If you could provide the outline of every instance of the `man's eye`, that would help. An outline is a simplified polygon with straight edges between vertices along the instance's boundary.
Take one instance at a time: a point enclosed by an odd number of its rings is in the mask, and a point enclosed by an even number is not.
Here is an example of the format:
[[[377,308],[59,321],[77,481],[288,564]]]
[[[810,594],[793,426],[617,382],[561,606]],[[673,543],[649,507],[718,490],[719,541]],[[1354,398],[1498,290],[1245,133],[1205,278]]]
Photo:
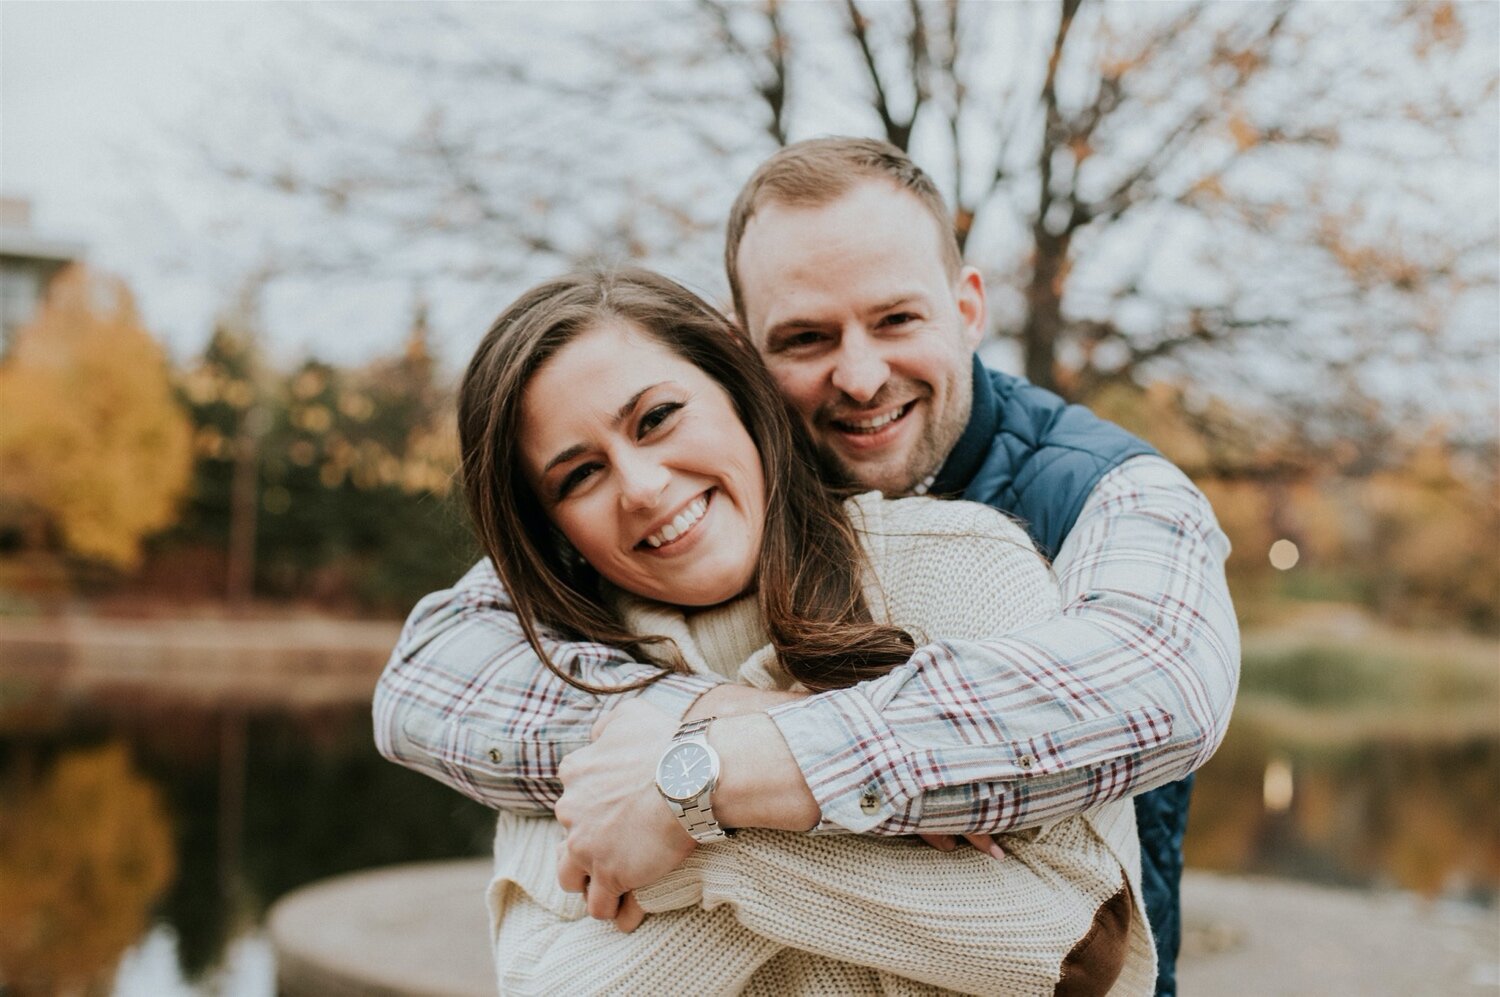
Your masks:
[[[651,409],[641,418],[638,428],[638,438],[642,438],[667,420],[670,416],[683,407],[681,403],[672,402],[659,405]]]
[[[780,349],[787,350],[806,349],[817,345],[823,341],[825,337],[822,333],[814,331],[806,331],[789,335],[780,342]]]
[[[589,463],[578,466],[568,473],[557,488],[557,500],[565,498],[599,469],[601,465],[594,463]]]
[[[917,315],[907,312],[900,312],[886,316],[882,324],[888,326],[897,326],[907,324],[917,320]]]

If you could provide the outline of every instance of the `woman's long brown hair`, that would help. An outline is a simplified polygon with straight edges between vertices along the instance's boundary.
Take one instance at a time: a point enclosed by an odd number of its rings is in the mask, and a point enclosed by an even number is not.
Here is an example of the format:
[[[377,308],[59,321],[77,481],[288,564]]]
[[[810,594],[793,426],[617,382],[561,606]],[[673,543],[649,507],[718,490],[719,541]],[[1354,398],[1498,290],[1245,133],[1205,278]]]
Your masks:
[[[566,683],[593,693],[620,692],[645,686],[660,676],[613,688],[593,687],[564,672],[552,659],[539,630],[543,624],[567,636],[619,648],[642,660],[667,638],[631,634],[605,604],[594,569],[570,554],[523,476],[519,436],[523,393],[534,373],[578,335],[609,322],[628,323],[702,370],[726,391],[759,453],[766,485],[766,519],[756,576],[759,605],[782,665],[789,674],[813,691],[841,687],[884,673],[910,656],[914,643],[903,630],[873,621],[860,589],[865,557],[837,494],[820,481],[820,460],[805,430],[790,411],[753,346],[724,316],[685,288],[660,275],[634,268],[576,272],[531,288],[499,316],[482,341],[468,367],[458,398],[463,488],[477,537],[506,587],[524,635],[546,666]],[[686,668],[679,655],[653,656]]]

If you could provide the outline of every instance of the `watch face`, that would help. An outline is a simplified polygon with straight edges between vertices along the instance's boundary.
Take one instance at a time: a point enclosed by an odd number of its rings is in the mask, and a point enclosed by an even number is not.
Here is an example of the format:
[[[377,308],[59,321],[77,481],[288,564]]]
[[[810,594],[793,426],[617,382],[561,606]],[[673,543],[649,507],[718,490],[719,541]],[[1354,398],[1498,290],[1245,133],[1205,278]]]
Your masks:
[[[663,793],[675,801],[686,802],[698,796],[710,782],[714,775],[713,757],[701,744],[685,742],[673,746],[663,756],[657,768],[657,783]]]

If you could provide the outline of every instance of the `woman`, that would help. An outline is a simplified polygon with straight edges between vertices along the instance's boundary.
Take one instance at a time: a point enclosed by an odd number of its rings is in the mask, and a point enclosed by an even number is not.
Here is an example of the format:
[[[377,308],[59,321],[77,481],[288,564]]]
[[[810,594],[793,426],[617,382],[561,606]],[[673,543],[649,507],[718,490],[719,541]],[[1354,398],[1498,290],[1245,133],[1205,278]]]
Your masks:
[[[496,321],[468,368],[459,402],[463,480],[476,531],[509,591],[521,627],[549,668],[541,627],[622,648],[672,669],[714,673],[769,688],[832,689],[880,675],[908,660],[915,641],[996,636],[1058,611],[1056,584],[1019,529],[985,506],[920,499],[884,500],[874,493],[841,502],[820,484],[812,445],[786,409],[757,354],[721,315],[679,285],[644,271],[566,276],[528,291]],[[682,868],[638,896],[651,915],[632,935],[584,917],[583,901],[556,883],[555,849],[564,836],[554,820],[502,814],[497,828],[495,877],[488,894],[501,991],[772,993],[1150,993],[1155,957],[1139,896],[1139,863],[1132,807],[1122,802],[1009,839],[1003,863],[977,852],[944,855],[909,841],[751,831],[697,850]]]

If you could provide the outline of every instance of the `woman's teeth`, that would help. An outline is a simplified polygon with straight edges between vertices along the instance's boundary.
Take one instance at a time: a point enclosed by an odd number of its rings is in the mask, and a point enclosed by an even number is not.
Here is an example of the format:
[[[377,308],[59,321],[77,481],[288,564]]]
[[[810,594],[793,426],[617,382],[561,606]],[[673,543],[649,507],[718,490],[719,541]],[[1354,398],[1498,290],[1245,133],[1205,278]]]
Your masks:
[[[653,548],[657,548],[682,536],[703,517],[707,510],[708,500],[707,496],[700,496],[685,509],[669,524],[657,533],[647,537],[646,542]]]

